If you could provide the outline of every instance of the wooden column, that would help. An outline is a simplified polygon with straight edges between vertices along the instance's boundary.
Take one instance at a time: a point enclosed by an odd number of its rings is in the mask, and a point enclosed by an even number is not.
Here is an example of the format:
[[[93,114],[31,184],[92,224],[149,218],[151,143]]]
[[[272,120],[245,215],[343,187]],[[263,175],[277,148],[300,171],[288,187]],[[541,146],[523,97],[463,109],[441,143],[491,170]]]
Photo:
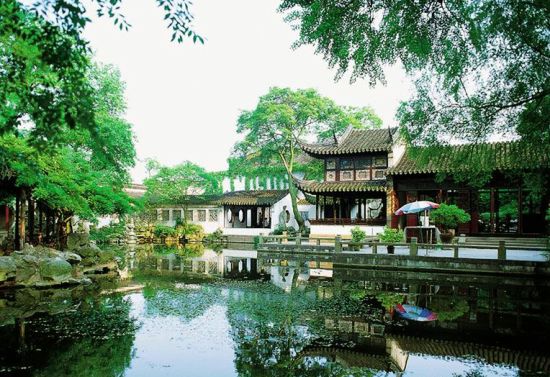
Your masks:
[[[336,223],[336,197],[332,197],[333,205],[333,221],[335,225]]]
[[[14,249],[18,251],[19,245],[19,237],[20,239],[19,227],[20,215],[19,217],[20,211],[20,200],[19,195],[16,196],[15,213],[15,223],[14,244]]]
[[[319,220],[319,196],[320,195],[316,194],[316,206],[315,210],[316,208],[315,216],[316,220]]]

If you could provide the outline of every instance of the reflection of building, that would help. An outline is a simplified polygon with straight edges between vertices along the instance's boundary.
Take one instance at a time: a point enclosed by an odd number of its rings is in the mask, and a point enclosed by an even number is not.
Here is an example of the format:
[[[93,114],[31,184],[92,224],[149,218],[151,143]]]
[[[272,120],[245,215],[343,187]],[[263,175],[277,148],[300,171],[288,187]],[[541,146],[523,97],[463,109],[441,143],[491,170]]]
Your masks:
[[[394,372],[398,375],[406,369],[409,354],[401,348],[399,344],[392,339],[385,337],[385,326],[381,323],[361,319],[343,318],[325,318],[324,324],[326,329],[336,334],[337,342],[350,342],[356,346],[349,348],[338,346],[309,346],[300,352],[299,357],[305,358],[312,357],[322,357],[329,361],[336,362],[347,368],[353,367],[374,369],[379,371]]]
[[[545,212],[548,206],[548,196],[536,199],[529,195],[530,191],[523,188],[520,178],[512,179],[508,175],[521,171],[548,171],[550,166],[547,156],[536,156],[523,149],[519,142],[506,142],[447,146],[436,154],[428,154],[428,150],[418,149],[416,154],[399,143],[395,129],[358,130],[350,128],[339,141],[329,144],[301,144],[303,151],[316,158],[324,160],[325,172],[323,182],[294,179],[302,191],[315,196],[316,217],[311,220],[311,234],[348,234],[353,226],[360,226],[369,234],[379,233],[386,224],[394,227],[417,225],[417,215],[395,216],[394,211],[406,203],[418,200],[426,200],[455,204],[471,214],[471,221],[458,227],[459,232],[469,234],[491,233],[508,234],[542,234],[546,230]],[[456,173],[464,175],[483,167],[491,175],[488,183],[482,188],[472,187],[448,178],[442,181],[436,179],[436,175],[443,174],[450,176]]]
[[[257,264],[256,259],[257,255],[256,251],[248,250],[230,250],[226,249],[218,253],[210,249],[204,249],[198,256],[188,257],[178,254],[178,248],[175,247],[173,253],[157,254],[147,254],[139,259],[137,264],[133,259],[128,260],[130,270],[139,269],[143,271],[151,270],[155,270],[159,272],[200,274],[220,276],[232,278],[253,278],[257,276]]]

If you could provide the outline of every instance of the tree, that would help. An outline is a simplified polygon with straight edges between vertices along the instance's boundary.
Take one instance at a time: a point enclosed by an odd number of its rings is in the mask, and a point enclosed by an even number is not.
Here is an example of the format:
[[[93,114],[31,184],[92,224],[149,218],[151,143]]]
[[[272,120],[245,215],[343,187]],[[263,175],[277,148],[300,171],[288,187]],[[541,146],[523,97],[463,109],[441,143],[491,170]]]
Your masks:
[[[0,60],[2,64],[0,71],[0,136],[8,133],[17,134],[28,130],[29,142],[42,149],[59,145],[63,130],[83,128],[93,133],[98,132],[98,118],[93,105],[94,87],[87,77],[90,67],[90,50],[87,41],[83,39],[82,32],[90,20],[86,13],[94,8],[99,16],[108,15],[120,29],[128,29],[129,25],[120,11],[121,0],[93,0],[86,5],[78,0],[51,0],[33,1],[5,0],[0,3]],[[204,40],[191,28],[193,17],[189,11],[190,0],[156,0],[157,5],[163,9],[168,26],[173,31],[172,39],[180,42],[189,37],[195,42]]]
[[[542,0],[464,1],[353,0],[332,2],[321,0],[283,0],[279,9],[287,14],[287,20],[299,30],[297,45],[312,44],[331,66],[338,68],[337,79],[351,70],[351,80],[366,77],[373,86],[379,82],[385,83],[384,66],[400,63],[415,81],[417,94],[402,104],[397,114],[406,140],[415,145],[446,143],[453,140],[479,141],[496,134],[519,135],[535,153],[548,155],[550,151],[550,4]]]
[[[173,167],[160,166],[155,175],[144,180],[144,183],[147,188],[144,198],[146,205],[151,206],[155,206],[159,204],[178,204],[186,206],[191,196],[197,196],[217,194],[221,193],[221,188],[220,183],[214,174],[209,173],[203,168],[193,163],[187,161]]]
[[[134,138],[130,125],[123,118],[124,107],[123,85],[117,72],[112,66],[97,66],[87,72],[86,77],[93,91],[90,97],[93,110],[96,114],[97,128],[95,132],[81,128],[71,129],[65,126],[59,135],[56,149],[43,149],[36,146],[29,132],[22,132],[18,135],[6,134],[0,137],[0,169],[3,173],[0,180],[12,177],[9,183],[14,188],[12,193],[17,199],[19,235],[25,236],[25,205],[27,205],[29,223],[28,236],[29,242],[34,242],[34,212],[35,204],[39,211],[39,224],[44,211],[47,215],[45,234],[56,238],[58,243],[64,234],[67,221],[74,215],[87,219],[94,219],[98,215],[123,214],[132,211],[133,202],[122,189],[129,183],[129,170],[134,164],[135,157]],[[48,224],[56,222],[57,229],[48,228]],[[18,248],[22,246],[23,239],[16,240]]]
[[[293,176],[297,155],[301,153],[300,146],[301,139],[317,134],[320,139],[332,138],[341,133],[349,126],[358,127],[364,127],[364,121],[370,118],[372,127],[380,126],[382,121],[367,108],[360,109],[341,107],[337,105],[331,100],[322,96],[313,89],[292,90],[288,88],[271,88],[267,94],[261,97],[255,109],[251,111],[244,111],[240,114],[237,124],[237,132],[244,134],[244,140],[236,144],[234,148],[233,157],[242,158],[257,166],[272,166],[275,160],[282,164],[291,181]],[[289,188],[294,216],[301,230],[304,228],[304,222],[298,210],[297,199],[297,189],[293,182],[289,182]]]

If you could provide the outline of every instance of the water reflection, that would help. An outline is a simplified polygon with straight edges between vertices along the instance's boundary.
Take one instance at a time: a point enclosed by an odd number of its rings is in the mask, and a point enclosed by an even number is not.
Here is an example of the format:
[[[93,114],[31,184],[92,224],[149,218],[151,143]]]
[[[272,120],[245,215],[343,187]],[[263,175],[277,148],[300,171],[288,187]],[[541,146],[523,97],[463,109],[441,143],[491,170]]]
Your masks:
[[[142,292],[116,295],[101,295],[98,287],[51,290],[0,291],[0,375],[43,376],[182,376],[341,376],[460,376],[527,375],[527,371],[550,372],[550,353],[545,339],[549,326],[549,282],[522,278],[499,279],[485,276],[405,273],[341,268],[323,260],[312,261],[302,258],[266,259],[252,250],[225,249],[216,251],[199,245],[171,248],[150,244],[127,250],[124,268],[132,283],[144,285]],[[430,323],[407,322],[394,315],[393,305],[404,302],[430,308],[438,313],[440,320]]]

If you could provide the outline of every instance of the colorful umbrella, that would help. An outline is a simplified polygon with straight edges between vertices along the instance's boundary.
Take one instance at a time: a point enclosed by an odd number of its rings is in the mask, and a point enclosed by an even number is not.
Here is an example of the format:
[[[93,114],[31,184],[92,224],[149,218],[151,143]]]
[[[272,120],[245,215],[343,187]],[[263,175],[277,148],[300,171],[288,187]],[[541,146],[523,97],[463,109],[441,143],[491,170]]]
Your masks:
[[[416,201],[407,204],[398,209],[395,213],[395,215],[401,215],[406,214],[417,213],[428,210],[434,209],[439,207],[439,204],[433,202],[427,201]]]
[[[403,304],[396,304],[395,307],[396,312],[403,318],[415,321],[432,321],[437,320],[437,314],[425,308],[420,307],[412,305]]]

